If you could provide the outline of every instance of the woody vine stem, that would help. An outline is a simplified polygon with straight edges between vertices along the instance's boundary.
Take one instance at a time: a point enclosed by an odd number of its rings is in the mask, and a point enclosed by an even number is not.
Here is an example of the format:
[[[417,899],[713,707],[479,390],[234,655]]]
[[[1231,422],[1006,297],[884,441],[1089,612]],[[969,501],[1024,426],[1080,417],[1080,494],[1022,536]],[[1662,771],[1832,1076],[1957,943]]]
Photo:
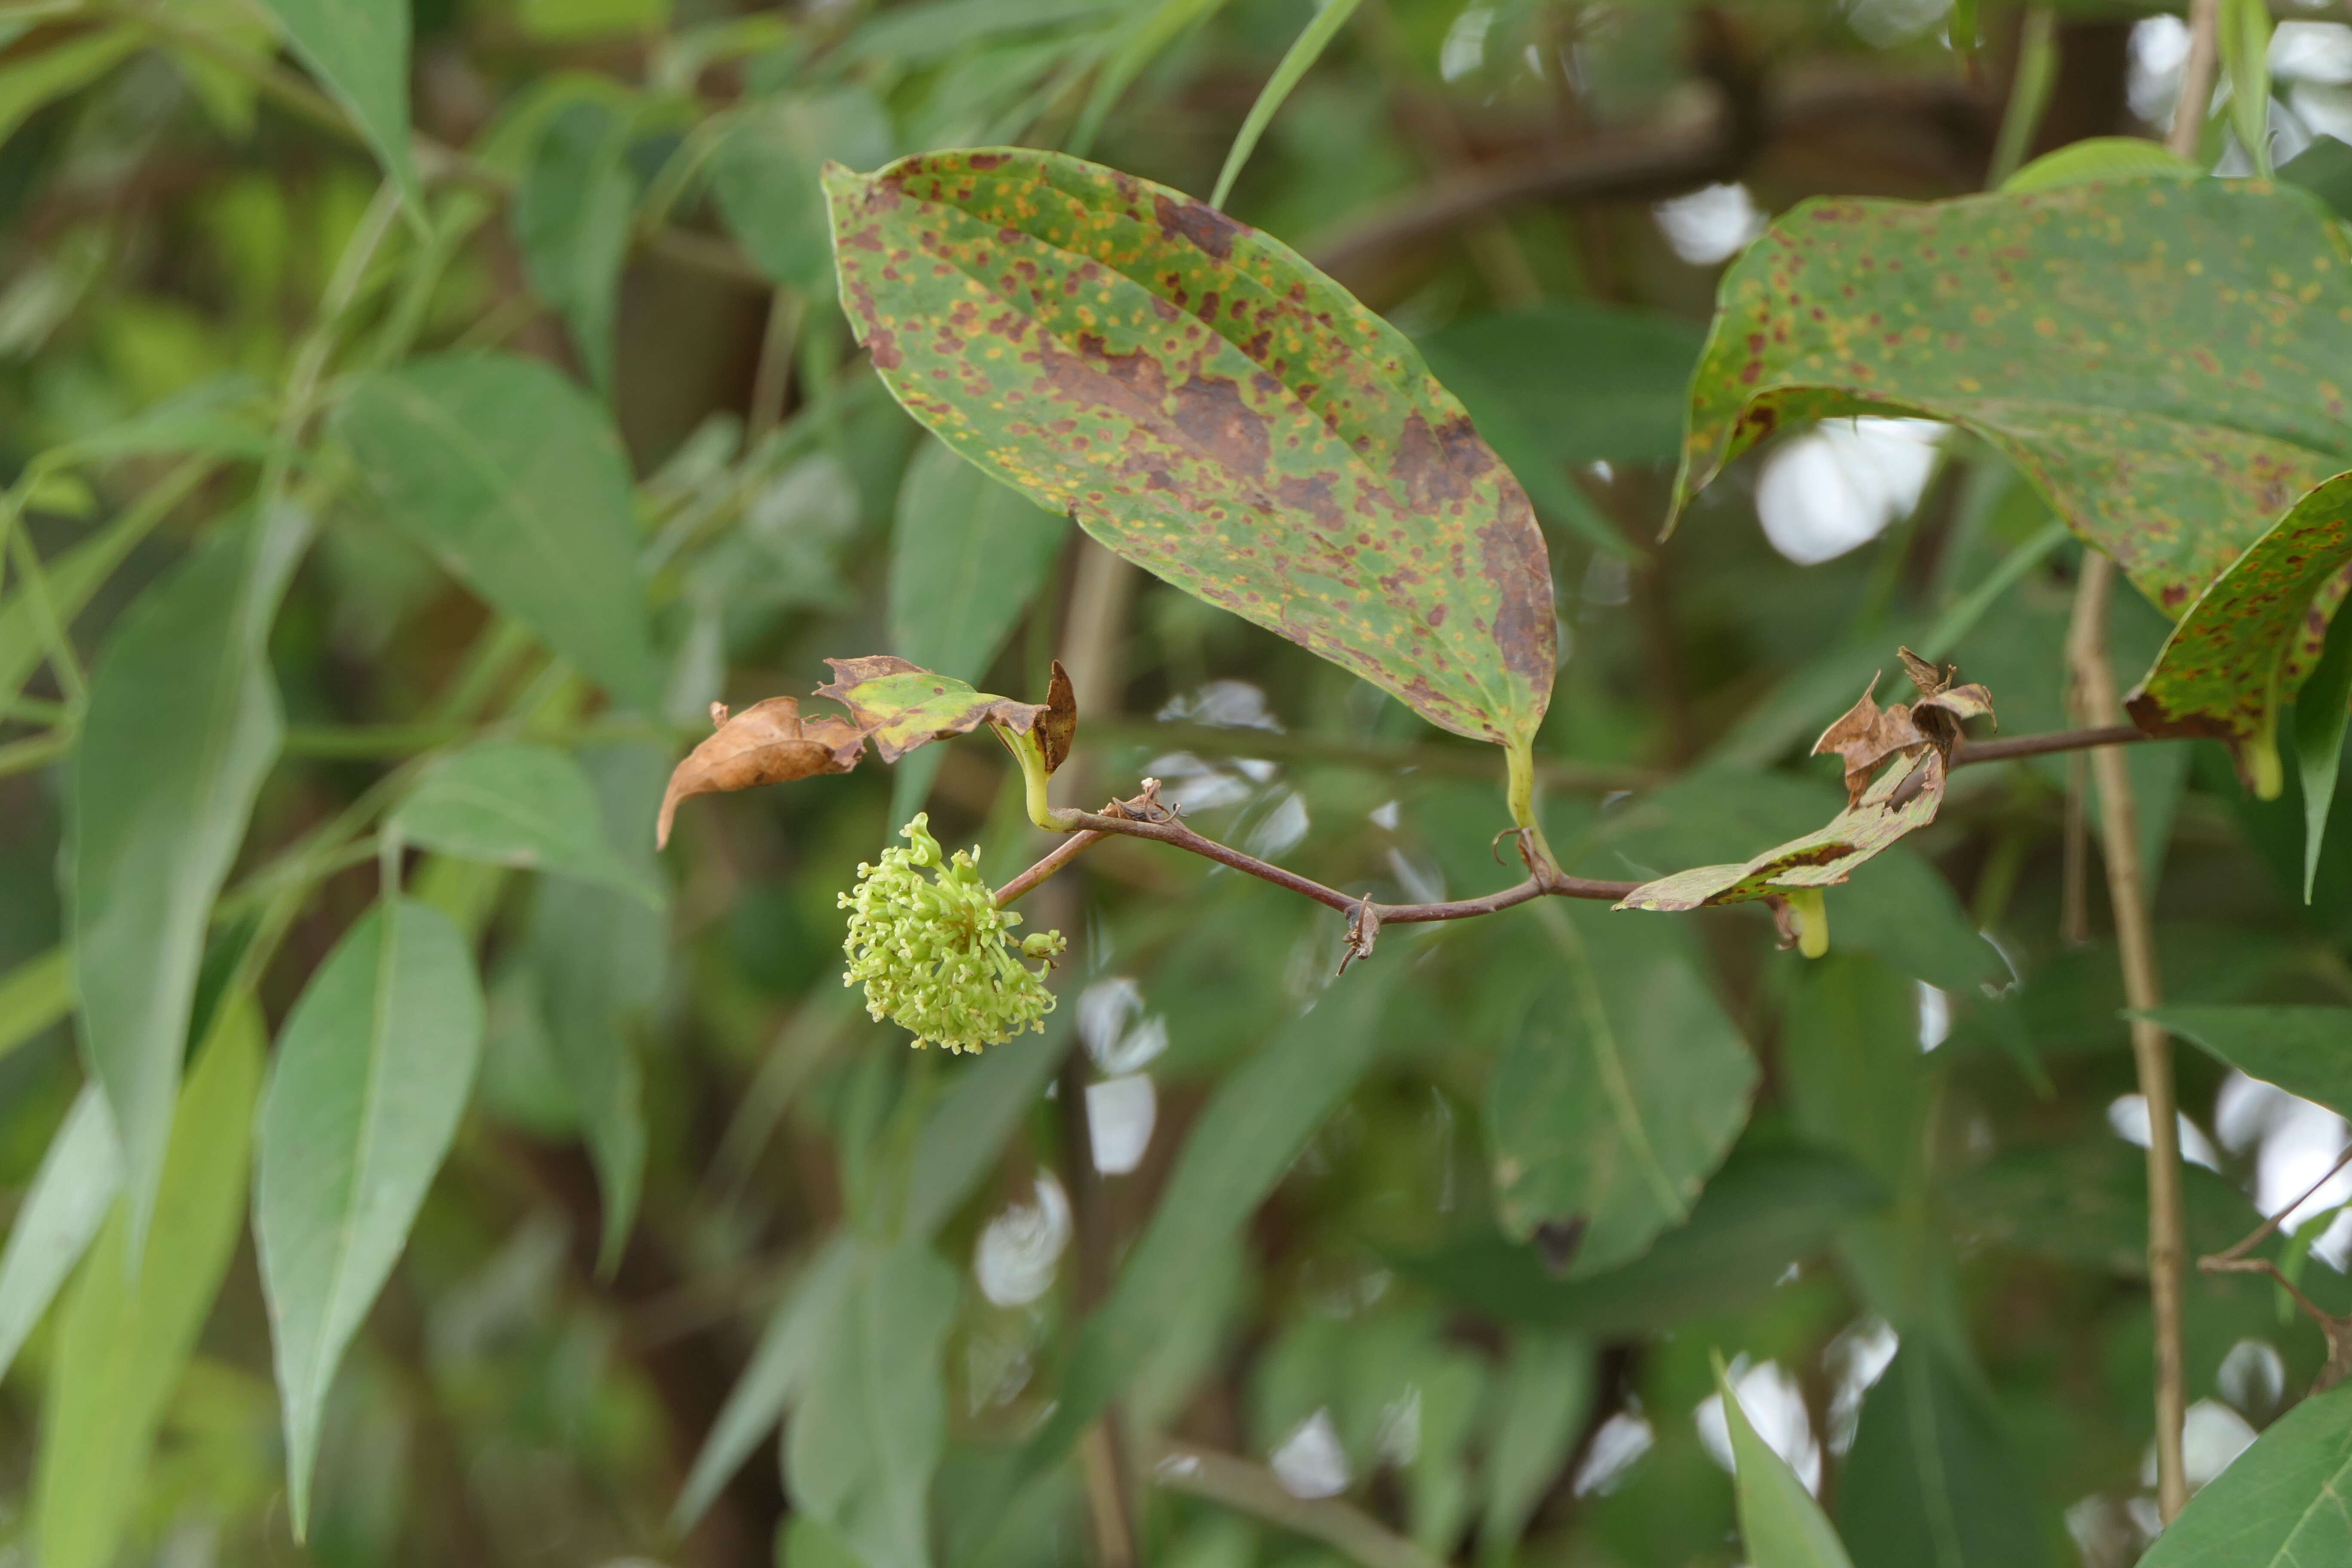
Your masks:
[[[1519,837],[1530,875],[1521,882],[1480,898],[1433,902],[1384,904],[1340,891],[1200,834],[1182,822],[1175,809],[1158,800],[1156,781],[1145,780],[1143,794],[1096,812],[1051,807],[1045,800],[1045,767],[1025,737],[1004,737],[1008,748],[1023,768],[1033,819],[1041,826],[1068,835],[1055,849],[1000,888],[995,895],[1000,907],[1014,902],[1108,837],[1130,837],[1165,843],[1272,883],[1350,916],[1361,956],[1381,925],[1440,921],[1484,916],[1546,895],[1616,901],[1641,886],[1635,882],[1573,877],[1559,870],[1542,843],[1524,829],[1507,830],[1507,836]],[[2151,738],[2129,725],[2107,725],[1960,744],[1951,761],[1953,767],[2079,751],[2107,751]]]

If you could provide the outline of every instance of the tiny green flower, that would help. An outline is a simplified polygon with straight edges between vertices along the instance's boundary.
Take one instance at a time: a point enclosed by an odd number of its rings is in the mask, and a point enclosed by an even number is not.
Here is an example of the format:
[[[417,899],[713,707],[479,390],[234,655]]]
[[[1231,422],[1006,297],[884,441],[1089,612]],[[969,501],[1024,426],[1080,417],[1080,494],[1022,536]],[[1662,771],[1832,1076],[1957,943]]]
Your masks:
[[[944,858],[929,830],[927,814],[919,814],[901,832],[909,847],[883,850],[880,865],[860,863],[856,889],[838,895],[838,907],[851,910],[844,950],[849,961],[844,984],[864,985],[869,1015],[877,1020],[888,1017],[915,1034],[917,1047],[937,1043],[954,1052],[978,1051],[1027,1029],[1041,1030],[1055,1001],[1041,982],[1066,944],[1058,931],[1032,934],[1015,944],[1007,933],[1022,916],[998,908],[992,889],[978,872],[976,849]],[[1021,960],[1043,960],[1033,973]]]

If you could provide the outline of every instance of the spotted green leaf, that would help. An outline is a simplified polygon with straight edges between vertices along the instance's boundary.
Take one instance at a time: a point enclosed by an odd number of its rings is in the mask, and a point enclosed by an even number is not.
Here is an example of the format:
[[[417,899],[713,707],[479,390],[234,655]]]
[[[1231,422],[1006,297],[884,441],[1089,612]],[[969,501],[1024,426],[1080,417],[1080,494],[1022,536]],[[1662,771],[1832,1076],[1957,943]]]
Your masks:
[[[849,708],[859,729],[867,734],[884,763],[895,763],[908,752],[933,741],[971,732],[984,725],[999,725],[1023,735],[1052,721],[1048,705],[1026,703],[978,691],[964,682],[921,668],[892,655],[826,660],[835,676],[835,682],[818,689],[817,695],[834,699]]]
[[[1760,853],[1745,863],[1697,867],[1640,886],[1615,908],[1680,912],[1708,904],[1729,904],[1766,897],[1778,889],[1817,889],[1843,882],[1852,871],[1903,837],[1934,821],[1944,793],[1945,767],[1938,754],[1928,749],[1884,772],[1861,798],[1820,829]]]
[[[861,340],[898,400],[951,447],[1168,582],[1294,640],[1380,686],[1444,729],[1524,749],[1543,715],[1556,659],[1549,564],[1527,497],[1407,340],[1287,247],[1179,193],[1064,155],[991,149],[919,155],[864,176],[835,167],[826,175],[843,301]]]
[[[2343,595],[2342,575],[2352,562],[2352,473],[2331,478],[2302,499],[2199,596],[2179,621],[2149,674],[2126,700],[2133,719],[2144,731],[2165,735],[2202,735],[2252,743],[2242,752],[2255,792],[2269,799],[2279,794],[2279,764],[2274,736],[2280,709],[2315,668],[2332,613]]]
[[[2185,624],[2145,681],[2142,722],[2246,741],[2261,736],[2317,650],[2305,616],[2324,575],[2304,559],[2343,531],[2340,521],[2310,514],[2297,500],[2352,464],[2352,412],[2344,391],[2352,342],[2352,249],[2327,214],[2305,194],[2263,184],[2149,175],[1926,204],[1852,200],[1811,201],[1781,218],[1726,275],[1692,396],[1676,507],[1764,436],[1796,420],[1872,411],[1948,419],[1983,438],[2020,468],[2076,533],[2113,555],[2147,597]]]

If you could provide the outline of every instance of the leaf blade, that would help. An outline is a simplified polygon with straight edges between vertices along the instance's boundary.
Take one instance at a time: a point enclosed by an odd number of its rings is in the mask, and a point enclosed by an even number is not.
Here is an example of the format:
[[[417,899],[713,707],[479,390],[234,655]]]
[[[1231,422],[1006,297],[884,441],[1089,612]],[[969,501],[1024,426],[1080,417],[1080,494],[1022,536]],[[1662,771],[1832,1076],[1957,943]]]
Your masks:
[[[658,710],[663,686],[635,560],[637,542],[627,461],[610,423],[592,401],[546,365],[511,356],[451,354],[422,359],[362,378],[335,412],[333,426],[354,454],[362,482],[388,520],[418,540],[474,591],[530,626],[550,647],[624,700],[649,711]]]
[[[212,903],[228,872],[283,731],[279,702],[263,644],[309,523],[289,507],[265,517],[245,533],[220,533],[145,595],[116,630],[94,672],[69,801],[69,925],[84,1061],[106,1094],[123,1158],[133,1246],[142,1244],[161,1177]]]
[[[1062,155],[1002,149],[915,156],[871,175],[827,174],[845,308],[895,396],[950,446],[1168,582],[1284,636],[1387,690],[1439,726],[1509,747],[1528,746],[1550,693],[1557,648],[1549,561],[1527,497],[1403,337],[1290,249],[1180,194]]]
[[[1719,1353],[1715,1359],[1715,1377],[1735,1460],[1735,1489],[1741,1535],[1753,1568],[1853,1568],[1842,1542],[1809,1491],[1782,1458],[1756,1432],[1730,1383]]]
[[[1267,125],[1298,82],[1312,67],[1355,11],[1360,0],[1323,0],[1319,9],[1293,42],[1255,100],[1234,137],[1219,174],[1209,205],[1223,209],[1234,185]]]
[[[1548,920],[1557,977],[1539,992],[1489,1079],[1487,1111],[1499,1217],[1515,1240],[1542,1234],[1563,1237],[1572,1250],[1563,1263],[1570,1277],[1597,1273],[1636,1258],[1663,1232],[1687,1220],[1706,1178],[1721,1163],[1746,1116],[1759,1070],[1675,931],[1656,922],[1629,922],[1598,910],[1574,910]]]
[[[2339,1387],[2307,1398],[2273,1424],[2221,1475],[2202,1489],[2141,1560],[2144,1568],[2188,1568],[2193,1564],[2227,1562],[2233,1568],[2294,1568],[2298,1564],[2338,1561],[2352,1551],[2352,1520],[2341,1500],[2352,1483],[2352,1388]]]
[[[319,969],[288,1018],[258,1117],[254,1226],[265,1293],[269,1304],[287,1447],[292,1523],[297,1540],[304,1538],[321,1414],[341,1360],[403,1249],[427,1186],[446,1153],[471,1089],[483,1032],[483,1003],[469,946],[447,918],[422,903],[404,899],[375,908],[353,926]]]
[[[128,1194],[117,1204],[64,1304],[34,1479],[33,1523],[43,1563],[53,1568],[105,1568],[125,1531],[136,1488],[174,1386],[194,1348],[235,1250],[244,1208],[251,1111],[261,1072],[263,1032],[259,1011],[248,998],[226,1003],[173,1110],[164,1189],[135,1271],[128,1251],[134,1215]]]
[[[408,87],[411,39],[409,6],[404,0],[262,0],[277,20],[288,44],[351,115],[386,171],[396,181],[412,213],[424,211],[410,148]]]
[[[5,1374],[106,1219],[121,1185],[121,1163],[102,1091],[86,1084],[52,1141],[13,1224],[5,1251],[0,1251],[0,1374]]]
[[[388,820],[388,829],[406,841],[457,858],[562,875],[620,889],[659,909],[664,901],[660,885],[625,862],[606,840],[604,824],[593,785],[572,757],[553,748],[520,742],[491,741],[467,747],[435,763]]]

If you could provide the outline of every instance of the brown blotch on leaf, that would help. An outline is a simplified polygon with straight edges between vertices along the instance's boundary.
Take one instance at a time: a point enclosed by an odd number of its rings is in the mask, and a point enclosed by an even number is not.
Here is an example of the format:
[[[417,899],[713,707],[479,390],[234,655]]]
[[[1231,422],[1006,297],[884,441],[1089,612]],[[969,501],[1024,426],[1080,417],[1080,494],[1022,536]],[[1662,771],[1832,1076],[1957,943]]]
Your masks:
[[[715,733],[698,744],[674,770],[659,810],[656,846],[666,847],[678,803],[696,795],[736,791],[851,770],[863,753],[865,738],[856,725],[835,714],[803,720],[796,697],[771,698],[732,717],[724,704],[711,704]]]
[[[1155,218],[1162,233],[1171,238],[1182,238],[1220,261],[1230,258],[1235,236],[1242,232],[1242,226],[1218,210],[1201,203],[1175,200],[1167,195],[1154,194]]]

